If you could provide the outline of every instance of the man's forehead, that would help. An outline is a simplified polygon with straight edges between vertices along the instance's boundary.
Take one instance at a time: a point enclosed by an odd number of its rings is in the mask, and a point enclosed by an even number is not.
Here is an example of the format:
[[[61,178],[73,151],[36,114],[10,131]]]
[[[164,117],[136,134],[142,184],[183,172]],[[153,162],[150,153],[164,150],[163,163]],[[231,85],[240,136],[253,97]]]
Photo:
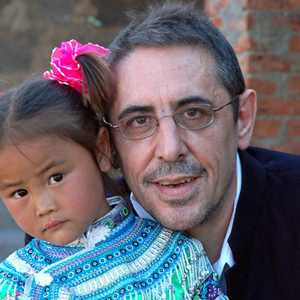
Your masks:
[[[197,63],[200,67],[197,72],[201,72],[201,69],[206,69],[206,73],[208,66],[211,70],[214,64],[214,60],[207,51],[196,46],[185,46],[173,45],[175,46],[149,47],[139,47],[120,60],[114,68],[114,72],[117,78],[125,74],[141,80],[145,77],[154,78],[161,72],[164,74],[171,74],[171,76],[176,76],[176,71],[184,69],[187,71],[194,71],[189,68]],[[189,65],[188,69],[184,68]]]
[[[199,49],[192,47],[185,47],[173,46],[175,47],[157,48],[139,48],[125,58],[115,69],[116,81],[116,96],[113,102],[112,110],[122,111],[131,106],[143,105],[155,108],[159,107],[160,110],[176,108],[178,102],[184,99],[194,97],[199,97],[210,100],[215,92],[216,86],[216,82],[212,64],[207,55],[201,56]]]

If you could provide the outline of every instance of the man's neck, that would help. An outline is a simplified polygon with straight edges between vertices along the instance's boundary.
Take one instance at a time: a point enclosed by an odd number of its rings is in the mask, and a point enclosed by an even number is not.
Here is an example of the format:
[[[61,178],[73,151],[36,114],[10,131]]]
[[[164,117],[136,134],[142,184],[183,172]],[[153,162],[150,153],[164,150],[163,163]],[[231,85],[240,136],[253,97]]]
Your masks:
[[[236,175],[235,175],[231,186],[231,190],[228,190],[226,197],[216,211],[210,217],[205,223],[197,227],[187,230],[187,233],[192,237],[201,241],[209,259],[212,264],[216,262],[219,259],[223,244],[231,218],[233,211],[234,207],[234,203],[236,192]]]
[[[209,259],[212,264],[216,262],[219,259],[223,244],[231,218],[232,210],[230,215],[229,213],[226,218],[220,218],[218,224],[210,224],[204,227],[203,225],[197,227],[186,231],[190,236],[201,241]],[[232,207],[233,209],[233,204]]]

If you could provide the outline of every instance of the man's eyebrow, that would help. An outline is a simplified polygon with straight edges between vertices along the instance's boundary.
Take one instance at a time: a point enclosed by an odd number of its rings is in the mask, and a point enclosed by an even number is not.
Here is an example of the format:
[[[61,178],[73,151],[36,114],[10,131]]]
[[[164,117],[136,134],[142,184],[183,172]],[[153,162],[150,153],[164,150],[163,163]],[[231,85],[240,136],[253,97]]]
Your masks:
[[[133,105],[128,107],[124,110],[122,111],[118,117],[118,120],[120,120],[129,115],[133,113],[138,112],[149,113],[155,111],[155,109],[152,105],[148,105],[144,106]]]
[[[172,108],[175,109],[181,106],[194,103],[208,104],[212,105],[212,101],[202,97],[198,96],[190,96],[185,98],[184,98],[177,101],[174,101],[173,105],[172,103]]]
[[[127,107],[125,110],[122,111],[118,117],[118,121],[129,115],[136,112],[148,113],[153,112],[155,111],[155,107],[152,105],[135,105]],[[205,98],[198,96],[191,96],[172,102],[172,107],[174,110],[179,107],[187,104],[194,103],[202,103],[211,104],[213,103],[209,100]]]

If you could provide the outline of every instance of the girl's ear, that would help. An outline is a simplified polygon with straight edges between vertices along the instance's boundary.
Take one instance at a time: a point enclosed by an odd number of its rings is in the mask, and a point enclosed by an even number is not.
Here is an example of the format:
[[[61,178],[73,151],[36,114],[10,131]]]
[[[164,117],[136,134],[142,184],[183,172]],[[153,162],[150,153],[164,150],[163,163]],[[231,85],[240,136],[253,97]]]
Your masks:
[[[101,127],[98,133],[97,140],[96,138],[97,155],[97,159],[101,172],[105,172],[109,171],[111,165],[110,160],[111,162],[111,149],[110,145],[109,134],[106,128],[102,127]]]
[[[112,152],[111,155],[111,164],[114,169],[116,169],[120,168],[119,157],[116,150],[115,151],[115,147],[112,143],[111,145]]]

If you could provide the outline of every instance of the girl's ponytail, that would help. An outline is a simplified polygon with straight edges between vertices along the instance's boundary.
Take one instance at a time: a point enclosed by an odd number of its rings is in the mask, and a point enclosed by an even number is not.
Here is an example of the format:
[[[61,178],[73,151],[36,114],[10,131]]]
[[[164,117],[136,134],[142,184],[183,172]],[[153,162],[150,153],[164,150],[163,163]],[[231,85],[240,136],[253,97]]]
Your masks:
[[[108,107],[108,99],[110,100],[112,96],[112,83],[113,77],[111,72],[104,60],[96,56],[92,53],[85,53],[77,57],[77,58],[82,70],[82,83],[86,82],[89,93],[87,93],[84,83],[83,86],[83,91],[82,93],[84,105],[90,104],[94,111],[98,114],[106,114]]]
[[[111,99],[112,91],[112,73],[102,58],[111,52],[100,45],[88,43],[87,45],[83,45],[74,40],[70,40],[69,42],[61,42],[61,48],[55,48],[52,53],[51,62],[53,69],[44,73],[44,78],[57,81],[61,84],[69,85],[82,95],[82,100],[85,107],[89,104],[96,114],[104,114],[107,110],[108,105],[107,101]]]

